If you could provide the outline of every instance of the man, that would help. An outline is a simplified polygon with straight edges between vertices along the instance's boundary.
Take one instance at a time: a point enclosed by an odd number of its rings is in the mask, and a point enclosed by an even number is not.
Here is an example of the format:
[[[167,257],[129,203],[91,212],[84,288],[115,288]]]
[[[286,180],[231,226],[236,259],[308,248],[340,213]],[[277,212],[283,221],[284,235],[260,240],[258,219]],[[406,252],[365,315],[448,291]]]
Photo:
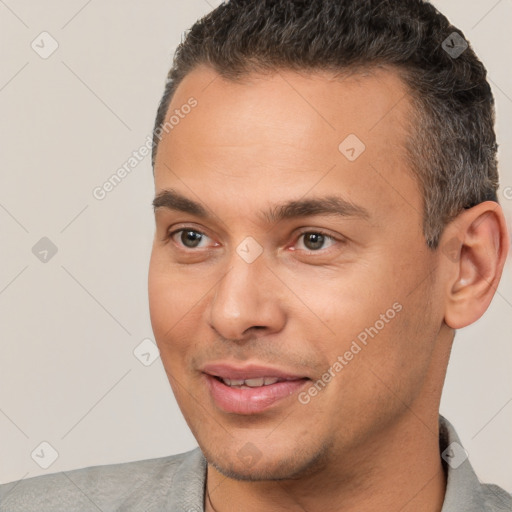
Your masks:
[[[149,275],[149,295],[152,325],[169,382],[200,448],[182,455],[45,476],[0,488],[0,510],[247,511],[395,511],[436,512],[512,510],[511,496],[497,486],[480,484],[451,424],[439,415],[439,402],[455,331],[477,321],[487,309],[500,279],[509,243],[503,212],[498,203],[493,101],[484,68],[459,32],[430,5],[419,0],[231,0],[194,25],[177,53],[156,118],[153,154],[156,230]]]

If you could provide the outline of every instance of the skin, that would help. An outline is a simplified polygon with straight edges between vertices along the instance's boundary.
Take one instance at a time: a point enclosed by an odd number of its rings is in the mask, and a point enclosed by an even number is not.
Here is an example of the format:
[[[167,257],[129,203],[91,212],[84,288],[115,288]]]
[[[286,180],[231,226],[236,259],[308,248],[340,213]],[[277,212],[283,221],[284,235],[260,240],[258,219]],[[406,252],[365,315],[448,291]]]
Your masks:
[[[501,207],[490,201],[465,211],[444,229],[438,251],[427,248],[422,230],[422,197],[402,150],[409,129],[410,105],[406,87],[392,70],[384,68],[336,79],[328,73],[300,73],[284,70],[265,76],[253,74],[238,82],[226,81],[204,65],[191,72],[178,87],[168,112],[196,97],[198,104],[160,143],[155,166],[155,194],[170,188],[203,205],[212,215],[209,219],[163,207],[155,209],[156,230],[149,274],[149,291],[151,320],[165,370],[183,414],[208,461],[207,488],[216,511],[260,510],[321,512],[386,510],[407,511],[441,511],[446,482],[438,448],[438,409],[454,331],[476,321],[488,307],[500,278],[509,243]],[[305,405],[293,394],[267,411],[251,415],[225,413],[215,405],[204,382],[201,366],[209,362],[254,363],[273,366],[318,380],[351,345],[352,341],[397,303],[403,308]],[[259,212],[287,201],[335,194],[366,209],[369,217],[313,215],[268,223]],[[352,163],[337,148],[348,134],[356,134],[367,149]],[[235,250],[248,235],[258,242],[264,252],[249,264]],[[199,247],[186,247],[180,235],[166,236],[181,227],[204,233]],[[318,249],[304,233],[319,232],[330,235]],[[252,464],[237,454],[248,442],[254,456]]]

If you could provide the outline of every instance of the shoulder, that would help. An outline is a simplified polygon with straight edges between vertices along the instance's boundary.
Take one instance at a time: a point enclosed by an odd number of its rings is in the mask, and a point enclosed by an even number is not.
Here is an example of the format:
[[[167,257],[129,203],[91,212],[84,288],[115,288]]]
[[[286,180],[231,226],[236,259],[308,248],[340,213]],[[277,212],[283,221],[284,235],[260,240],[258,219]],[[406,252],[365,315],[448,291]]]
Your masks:
[[[494,484],[482,484],[482,491],[486,508],[485,510],[492,512],[508,512],[512,511],[512,494],[509,493],[502,488]]]
[[[43,512],[104,511],[129,510],[129,502],[140,502],[145,500],[152,502],[159,498],[167,500],[173,491],[173,479],[182,472],[192,474],[201,482],[204,466],[202,453],[197,449],[182,454],[153,459],[125,463],[91,467],[41,476],[0,485],[0,512],[28,512],[32,511]]]
[[[497,485],[488,483],[482,483],[476,474],[468,458],[468,454],[462,445],[453,425],[445,418],[440,415],[440,442],[441,458],[443,459],[447,477],[447,484],[444,503],[441,512],[454,512],[458,511],[471,512],[512,512],[512,495]]]

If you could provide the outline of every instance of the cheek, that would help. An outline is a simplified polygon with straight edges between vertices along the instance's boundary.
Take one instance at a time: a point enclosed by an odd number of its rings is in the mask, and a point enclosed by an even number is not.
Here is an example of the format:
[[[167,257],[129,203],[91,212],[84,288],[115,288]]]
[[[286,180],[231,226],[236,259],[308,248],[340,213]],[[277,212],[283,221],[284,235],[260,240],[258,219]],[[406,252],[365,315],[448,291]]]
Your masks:
[[[344,394],[353,397],[350,407],[355,407],[354,415],[373,410],[377,415],[392,410],[411,406],[420,393],[430,367],[435,341],[435,330],[432,326],[431,309],[426,301],[417,302],[409,297],[401,297],[396,303],[396,312],[386,309],[387,304],[383,304],[384,308],[373,318],[368,318],[368,325],[355,336],[355,341],[360,348],[345,367]],[[422,314],[418,317],[418,309],[421,305]]]
[[[323,350],[335,357],[348,350],[352,341],[359,338],[362,342],[371,337],[367,330],[373,333],[376,321],[379,332],[388,328],[388,323],[384,324],[380,315],[384,315],[387,322],[392,323],[396,313],[392,306],[398,300],[392,288],[384,283],[375,271],[370,272],[361,265],[355,265],[350,269],[344,269],[338,270],[336,275],[329,279],[324,279],[320,286],[316,288],[307,296],[311,308],[315,310],[322,321],[329,328],[330,336],[322,345]]]
[[[205,290],[200,286],[194,284],[176,269],[170,268],[159,254],[153,254],[151,258],[148,280],[148,285],[150,317],[155,339],[160,350],[163,361],[167,369],[167,354],[181,352],[193,341],[194,333],[198,325],[198,316]]]
[[[400,280],[393,280],[393,275],[377,263],[371,267],[360,265],[352,270],[341,273],[343,278],[328,281],[310,297],[312,306],[319,314],[324,324],[329,327],[329,337],[320,339],[316,349],[325,354],[331,366],[338,363],[332,372],[342,377],[333,380],[332,391],[343,388],[364,401],[372,400],[371,395],[375,395],[375,386],[385,389],[402,389],[423,374],[428,363],[432,345],[429,334],[429,312],[424,303],[423,297],[413,296],[402,285]],[[422,310],[422,315],[418,317],[417,310]]]

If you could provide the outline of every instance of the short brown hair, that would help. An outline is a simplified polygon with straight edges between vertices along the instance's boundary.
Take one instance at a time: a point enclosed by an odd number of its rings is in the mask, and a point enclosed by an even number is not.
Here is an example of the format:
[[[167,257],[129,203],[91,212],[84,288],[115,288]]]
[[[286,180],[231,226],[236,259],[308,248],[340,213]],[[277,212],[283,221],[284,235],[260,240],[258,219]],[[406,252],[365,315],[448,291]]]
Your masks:
[[[409,161],[424,198],[423,229],[428,247],[436,248],[445,225],[465,209],[487,200],[498,202],[497,193],[499,183],[497,170],[494,101],[485,68],[466,41],[462,32],[456,28],[428,2],[419,0],[231,0],[224,3],[193,25],[177,49],[157,113],[153,138],[152,162],[154,166],[160,138],[154,132],[164,124],[168,108],[176,89],[186,75],[202,63],[208,65],[225,78],[234,80],[251,72],[285,69],[342,71],[385,65],[396,68],[409,89],[414,107],[414,126],[406,148]]]

